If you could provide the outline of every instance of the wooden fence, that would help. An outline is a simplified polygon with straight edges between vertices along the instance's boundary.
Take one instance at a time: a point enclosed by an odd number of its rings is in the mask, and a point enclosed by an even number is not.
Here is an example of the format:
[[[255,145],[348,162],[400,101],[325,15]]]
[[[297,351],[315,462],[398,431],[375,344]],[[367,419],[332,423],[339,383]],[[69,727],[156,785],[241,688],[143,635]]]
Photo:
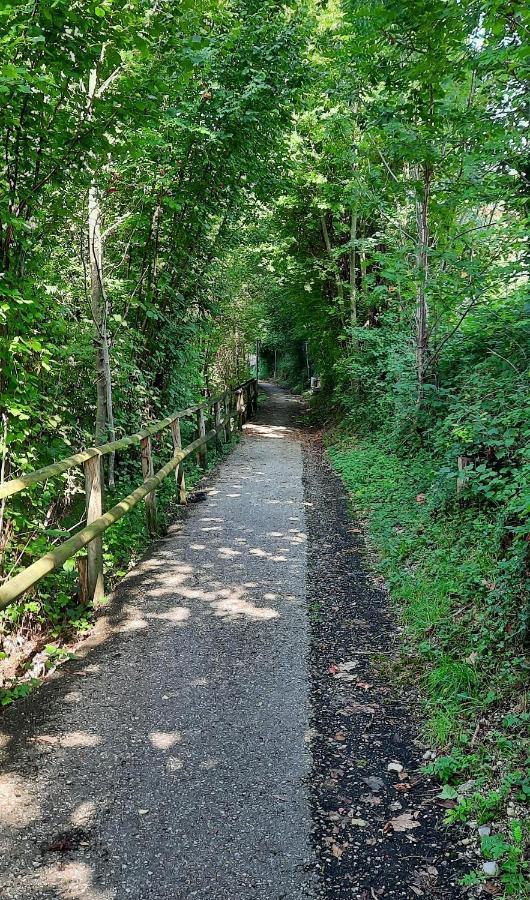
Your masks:
[[[100,600],[104,595],[102,533],[129,512],[143,499],[146,505],[147,525],[151,534],[157,534],[156,489],[170,473],[175,472],[180,502],[186,502],[185,481],[181,463],[192,453],[196,453],[199,465],[204,468],[206,463],[207,444],[214,439],[219,447],[257,410],[257,379],[250,379],[242,384],[200,404],[180,411],[120,440],[87,449],[43,468],[29,473],[0,485],[0,500],[13,495],[31,486],[57,476],[74,467],[83,466],[85,477],[86,501],[86,526],[60,545],[54,548],[0,586],[0,609],[3,609],[86,546],[87,556],[78,557],[80,596],[83,601]],[[111,509],[103,514],[103,456],[136,444],[140,446],[143,483]],[[150,437],[171,428],[173,444],[173,458],[155,474]],[[197,424],[197,438],[182,449],[180,419],[195,415]],[[213,427],[206,431],[208,412],[212,420]]]

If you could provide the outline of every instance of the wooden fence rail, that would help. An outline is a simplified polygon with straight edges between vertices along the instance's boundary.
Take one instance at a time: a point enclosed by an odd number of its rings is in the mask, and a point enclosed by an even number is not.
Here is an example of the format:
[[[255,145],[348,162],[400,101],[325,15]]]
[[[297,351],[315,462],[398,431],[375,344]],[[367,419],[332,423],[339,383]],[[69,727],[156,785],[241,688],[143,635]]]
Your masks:
[[[88,551],[86,561],[82,558],[79,566],[80,596],[84,601],[101,599],[104,592],[102,538],[103,532],[132,510],[143,498],[146,502],[147,522],[150,533],[157,533],[156,489],[170,473],[175,472],[180,502],[187,501],[182,462],[193,453],[197,453],[199,464],[205,468],[207,444],[214,439],[217,445],[230,437],[257,408],[257,380],[252,378],[235,389],[229,389],[220,396],[208,399],[201,404],[181,411],[121,440],[94,447],[0,485],[0,499],[13,495],[32,485],[45,481],[77,466],[84,466],[86,491],[86,526],[59,546],[54,548],[0,586],[0,609],[3,609],[86,546]],[[140,444],[143,483],[110,510],[103,514],[103,476],[102,457],[114,451],[123,449],[134,444]],[[154,474],[151,437],[168,428],[172,429],[173,458]],[[183,449],[181,445],[180,420],[187,416],[196,416],[199,436]],[[206,431],[206,412],[213,408],[213,428]]]

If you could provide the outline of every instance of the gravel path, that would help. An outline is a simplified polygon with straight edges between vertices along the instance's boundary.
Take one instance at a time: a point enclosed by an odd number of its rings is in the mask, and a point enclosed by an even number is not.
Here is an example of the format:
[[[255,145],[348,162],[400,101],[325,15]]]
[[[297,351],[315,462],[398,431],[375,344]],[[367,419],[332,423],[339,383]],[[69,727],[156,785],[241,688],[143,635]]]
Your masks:
[[[0,898],[15,900],[189,900],[375,900],[379,898],[458,897],[458,859],[441,828],[434,787],[416,772],[423,758],[407,696],[393,692],[366,650],[390,651],[397,644],[385,593],[371,584],[358,530],[349,517],[344,490],[325,462],[318,437],[297,430],[300,402],[278,389],[266,385],[267,398],[233,454],[205,484],[181,520],[121,584],[110,608],[78,655],[31,697],[6,710],[0,732]],[[388,824],[405,814],[403,832]]]
[[[308,626],[305,610],[306,559],[301,444],[291,428],[300,410],[298,401],[280,392],[271,390],[272,398],[245,429],[245,438],[205,488],[202,501],[191,505],[184,519],[120,585],[108,624],[101,626],[85,659],[63,667],[58,678],[6,713],[3,730],[3,776],[1,784],[0,897],[43,898],[202,900],[295,900],[307,897],[311,880],[310,811],[304,783],[310,760],[304,741],[309,719]]]

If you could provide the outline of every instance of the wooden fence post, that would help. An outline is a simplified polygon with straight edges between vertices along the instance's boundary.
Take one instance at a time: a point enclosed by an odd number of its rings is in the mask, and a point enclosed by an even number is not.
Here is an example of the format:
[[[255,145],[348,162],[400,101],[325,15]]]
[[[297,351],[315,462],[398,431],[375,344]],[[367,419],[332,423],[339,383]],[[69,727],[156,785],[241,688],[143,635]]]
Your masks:
[[[198,437],[204,437],[206,433],[205,416],[204,407],[201,406],[197,412]],[[207,456],[206,445],[204,444],[197,450],[197,459],[198,465],[205,470],[207,463]]]
[[[84,464],[86,503],[86,520],[88,526],[103,514],[103,459],[100,455],[89,458]],[[89,601],[103,601],[104,593],[103,562],[102,536],[98,536],[87,545],[87,585]],[[80,591],[84,590],[81,584]]]
[[[151,440],[150,435],[141,439],[140,445],[141,449],[142,472],[144,481],[154,475],[154,470]],[[157,519],[156,494],[154,490],[145,496],[145,500],[148,530],[151,535],[157,535]]]
[[[80,604],[84,606],[88,604],[90,600],[90,595],[88,579],[88,561],[87,556],[77,556],[77,564],[79,583],[79,598]]]
[[[231,440],[232,434],[232,406],[233,398],[232,391],[230,388],[225,395],[225,414],[227,418],[226,431],[226,440]]]
[[[220,401],[220,414],[223,420],[225,419],[227,414],[227,393],[225,392]],[[223,426],[221,434],[222,443],[225,444],[228,439],[228,434],[226,422]]]
[[[179,495],[179,502],[186,505],[187,499],[185,481],[185,477],[182,463],[180,463],[175,470],[175,477]],[[172,422],[171,427],[174,449],[175,453],[181,449],[182,445],[180,425],[180,419],[178,418]]]
[[[216,401],[213,406],[214,414],[214,426],[216,430],[216,446],[218,450],[222,450],[222,442],[220,424],[221,426],[221,413],[220,402]]]
[[[239,430],[242,428],[243,422],[243,392],[242,388],[238,388],[236,392],[236,405],[237,427]]]
[[[247,421],[249,417],[249,386],[247,383],[243,388],[243,424]]]

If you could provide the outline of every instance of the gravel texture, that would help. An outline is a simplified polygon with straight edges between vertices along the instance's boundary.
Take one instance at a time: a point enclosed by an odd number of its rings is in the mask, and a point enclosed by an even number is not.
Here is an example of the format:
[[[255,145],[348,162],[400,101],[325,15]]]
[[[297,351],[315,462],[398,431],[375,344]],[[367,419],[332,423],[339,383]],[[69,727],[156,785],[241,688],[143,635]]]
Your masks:
[[[399,629],[389,610],[389,602],[385,587],[370,574],[372,568],[360,526],[352,518],[344,485],[325,459],[318,435],[308,435],[304,448],[304,479],[308,541],[307,599],[311,628],[311,747],[313,763],[310,776],[314,850],[318,860],[318,896],[330,900],[370,900],[425,897],[453,900],[464,895],[458,881],[468,868],[462,854],[451,843],[442,821],[446,809],[437,797],[441,789],[422,773],[426,748],[418,736],[417,701],[413,691],[394,683],[392,661],[399,649]]]

